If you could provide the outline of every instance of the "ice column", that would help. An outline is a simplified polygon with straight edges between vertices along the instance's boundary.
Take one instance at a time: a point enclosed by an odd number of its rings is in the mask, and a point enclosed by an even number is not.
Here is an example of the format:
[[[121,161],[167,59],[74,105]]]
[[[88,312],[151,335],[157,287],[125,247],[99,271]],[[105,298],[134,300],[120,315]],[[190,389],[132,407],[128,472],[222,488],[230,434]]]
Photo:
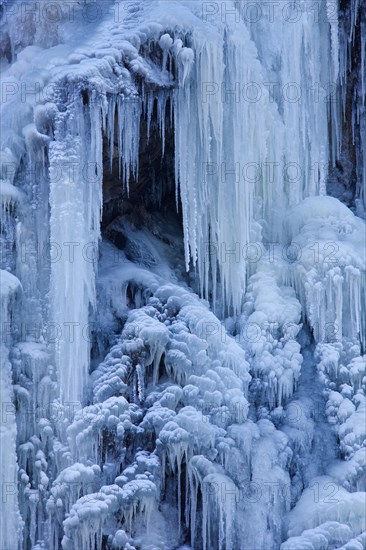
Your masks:
[[[71,101],[64,112],[60,112],[56,118],[55,141],[50,144],[50,195],[51,287],[51,318],[55,328],[55,361],[58,378],[60,398],[63,403],[72,403],[76,406],[83,402],[89,366],[91,324],[88,315],[95,305],[95,268],[97,257],[102,199],[102,130],[104,123],[101,105],[96,97],[87,105],[83,105],[81,96],[76,95]]]
[[[16,550],[20,544],[22,528],[22,522],[19,511],[18,502],[17,477],[16,434],[17,434],[13,396],[11,365],[9,361],[6,337],[7,331],[5,327],[10,323],[14,300],[21,287],[19,280],[9,272],[1,270],[0,275],[2,333],[0,346],[0,388],[1,410],[0,437],[0,459],[1,493],[2,503],[0,509],[0,548]]]

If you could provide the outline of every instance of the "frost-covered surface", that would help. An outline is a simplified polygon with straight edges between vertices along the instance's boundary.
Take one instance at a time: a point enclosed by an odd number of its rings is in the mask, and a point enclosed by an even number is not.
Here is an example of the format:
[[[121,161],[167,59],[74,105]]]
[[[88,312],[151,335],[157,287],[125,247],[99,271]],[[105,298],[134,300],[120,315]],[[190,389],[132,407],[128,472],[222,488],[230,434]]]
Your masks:
[[[165,550],[182,549],[223,550],[360,550],[365,548],[366,410],[365,223],[362,219],[366,170],[364,164],[365,31],[364,8],[355,0],[347,7],[328,1],[319,3],[317,14],[303,0],[278,10],[258,1],[259,19],[240,3],[204,3],[193,0],[65,2],[49,5],[31,1],[5,0],[2,24],[1,179],[1,393],[1,550]],[[351,166],[357,181],[334,180],[334,165]],[[326,96],[331,84],[337,93]]]

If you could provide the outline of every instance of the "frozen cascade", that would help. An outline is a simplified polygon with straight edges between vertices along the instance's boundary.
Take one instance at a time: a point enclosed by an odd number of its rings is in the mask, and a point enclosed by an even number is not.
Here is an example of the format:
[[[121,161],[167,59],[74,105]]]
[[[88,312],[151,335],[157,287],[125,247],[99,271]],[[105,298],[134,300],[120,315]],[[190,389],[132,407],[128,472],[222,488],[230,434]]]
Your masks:
[[[17,462],[16,439],[17,433],[11,371],[11,366],[8,355],[8,332],[5,327],[9,324],[16,303],[17,297],[21,291],[21,285],[18,279],[7,271],[1,270],[0,274],[1,286],[1,320],[2,326],[0,383],[2,412],[0,430],[0,463],[2,498],[0,534],[1,548],[12,548],[16,549],[20,547],[22,524],[18,503],[17,474]]]
[[[82,403],[88,374],[90,349],[88,327],[89,312],[88,307],[95,305],[95,279],[93,254],[98,247],[101,205],[101,173],[85,173],[85,167],[101,167],[102,159],[100,128],[103,124],[97,108],[90,111],[90,120],[80,104],[68,106],[65,113],[60,113],[55,125],[55,140],[50,147],[50,206],[50,240],[55,243],[73,243],[69,254],[62,254],[60,260],[53,263],[51,267],[51,317],[60,327],[61,335],[55,346],[55,361],[59,383],[61,402]],[[77,323],[79,336],[82,330],[84,336],[73,339],[69,338],[66,329],[71,323]],[[75,253],[75,246],[82,247],[84,254]],[[90,150],[85,145],[90,139]],[[67,298],[71,292],[72,300]]]
[[[99,18],[90,18],[88,2],[60,2],[58,18],[44,17],[44,9],[35,1],[5,1],[0,46],[5,86],[2,104],[1,159],[1,244],[6,252],[1,258],[2,317],[11,337],[2,345],[1,396],[8,420],[1,428],[1,474],[9,505],[1,508],[3,550],[201,549],[216,550],[362,549],[365,545],[364,507],[366,462],[365,404],[365,271],[363,210],[365,167],[365,18],[362,2],[321,2],[317,12],[303,0],[287,4],[279,13],[265,2],[256,4],[264,16],[255,22],[242,2],[204,3],[193,0],[103,1]],[[328,166],[354,161],[356,180],[352,210],[335,198]],[[116,195],[118,215],[110,225],[105,219],[103,190]],[[174,187],[179,232],[164,207]],[[160,206],[157,214],[149,204],[136,208],[134,196],[140,192],[144,202]],[[151,169],[154,155],[160,157],[160,172]]]
[[[217,18],[211,23],[192,16],[183,3],[177,10],[193,29],[186,28],[185,35],[190,31],[191,48],[183,47],[181,39],[160,41],[165,56],[176,58],[179,85],[174,95],[174,117],[176,160],[176,180],[182,203],[186,262],[198,266],[202,294],[207,297],[209,280],[213,280],[213,301],[216,302],[216,279],[220,279],[222,290],[222,311],[229,309],[239,313],[246,279],[245,261],[238,270],[231,270],[221,257],[237,246],[232,234],[240,234],[240,249],[252,239],[254,215],[268,219],[268,238],[279,238],[281,210],[288,204],[296,204],[306,196],[324,192],[325,167],[327,163],[328,121],[325,101],[314,101],[310,91],[324,81],[329,81],[327,58],[328,43],[320,38],[327,30],[308,24],[312,14],[305,14],[298,23],[288,25],[280,35],[282,40],[276,47],[283,64],[280,87],[284,86],[295,77],[301,92],[306,91],[306,102],[272,97],[278,86],[268,86],[268,78],[274,68],[262,66],[257,57],[263,47],[257,36],[252,37],[244,22],[236,19],[230,34]],[[116,47],[121,47],[121,39],[107,18],[105,28],[109,24],[115,35],[110,45],[97,44],[112,66],[85,59],[86,45],[82,54],[68,56],[71,64],[81,59],[81,69],[76,79],[87,78],[93,89],[102,87],[104,92],[131,92],[130,76],[115,67],[121,57]],[[119,150],[124,159],[123,176],[128,187],[128,170],[137,171],[138,111],[122,108],[125,102],[118,100],[119,116]],[[134,47],[123,40],[122,47],[131,73],[167,86],[170,80],[163,61],[163,76],[154,75]],[[315,69],[310,75],[301,66],[294,76],[292,58],[288,58],[288,43],[295,47],[297,57],[303,58],[305,49],[315,60],[308,64]],[[158,2],[153,5],[152,18],[156,9],[164,25],[173,28],[179,24],[179,17],[159,12],[160,7]],[[284,141],[286,127],[295,127],[302,124],[290,145]],[[116,100],[112,99],[109,108],[109,137],[114,131],[113,116]],[[75,70],[72,64],[69,70],[63,69],[67,80],[75,84]],[[193,162],[187,144],[192,142],[192,134],[196,145]],[[228,225],[225,211],[231,211],[235,227]],[[261,212],[254,213],[254,200],[262,203]],[[250,96],[253,92],[251,82],[256,84],[255,97]],[[322,45],[320,63],[316,56]],[[130,118],[123,123],[125,112]],[[111,75],[112,68],[119,76]],[[205,39],[208,31],[211,39]],[[156,33],[156,26],[150,32]]]
[[[212,281],[213,302],[216,302],[216,279],[220,279],[222,290],[222,310],[240,312],[246,280],[246,264],[242,261],[236,270],[231,269],[227,258],[230,253],[240,255],[247,244],[254,239],[254,218],[265,218],[270,229],[264,236],[271,242],[278,240],[281,232],[281,214],[288,205],[296,204],[309,195],[324,193],[327,161],[328,120],[324,101],[315,101],[310,91],[331,80],[326,53],[328,47],[321,34],[322,29],[308,23],[312,15],[305,12],[299,23],[284,26],[283,32],[271,23],[259,31],[266,36],[265,46],[255,34],[253,42],[249,31],[239,16],[230,32],[215,19],[216,26],[194,31],[191,39],[195,57],[189,85],[179,87],[175,103],[176,174],[182,202],[186,261],[197,265],[200,276],[201,292],[206,298],[210,295],[209,281]],[[257,57],[263,48],[271,48],[273,42],[273,50],[281,60],[280,82],[270,87],[273,67],[265,69]],[[290,93],[286,87],[292,80],[296,82],[304,97],[301,102],[284,96],[277,103],[272,91],[280,88],[283,94]],[[299,59],[310,55],[312,61],[305,64],[308,68],[293,66],[293,55]],[[264,63],[272,61],[272,55],[265,49]],[[259,212],[254,212],[254,202],[263,205]],[[290,140],[286,138],[286,128],[293,128]],[[192,142],[192,135],[195,145],[193,152],[187,145]]]
[[[151,347],[151,337],[154,333],[164,349],[166,371],[172,378],[171,382],[149,388],[142,403],[132,386],[134,403],[126,401],[125,397],[111,397],[79,412],[68,429],[70,447],[73,453],[86,464],[88,460],[104,464],[110,460],[107,453],[104,458],[99,455],[104,445],[100,437],[105,438],[108,431],[121,439],[122,446],[118,452],[119,460],[125,461],[124,438],[133,432],[137,442],[140,436],[156,439],[156,459],[160,459],[161,465],[154,473],[155,495],[165,488],[171,475],[178,475],[177,500],[179,511],[183,507],[181,479],[182,468],[188,463],[193,476],[184,490],[186,497],[186,521],[191,523],[192,537],[201,540],[204,548],[209,547],[211,540],[221,540],[220,548],[236,548],[239,540],[232,533],[232,527],[242,520],[240,515],[246,508],[244,495],[240,493],[240,482],[253,478],[286,485],[288,478],[284,468],[291,455],[286,436],[277,430],[269,420],[261,420],[257,426],[248,419],[247,386],[250,379],[241,347],[222,330],[210,334],[218,322],[203,303],[193,294],[173,285],[167,285],[158,289],[145,307],[131,313],[119,342],[93,374],[93,384],[99,395],[107,395],[117,387],[127,398],[132,392],[126,383],[134,369],[144,363],[145,381],[154,380],[154,351]],[[76,502],[74,510],[64,524],[66,535],[62,546],[68,548],[70,538],[87,549],[89,542],[81,543],[79,537],[82,530],[71,518],[77,513],[79,523],[87,512],[90,500],[83,497]],[[193,479],[201,479],[203,495],[207,496],[202,505],[203,522],[201,532],[197,531],[193,520],[197,506],[197,491]],[[137,491],[144,478],[140,475],[131,478],[133,471],[128,467],[114,481],[124,489],[131,480]],[[120,499],[122,508],[129,505],[129,499],[112,485],[102,489]],[[103,532],[108,533],[108,521],[99,516],[92,528],[100,537]],[[257,506],[265,522],[269,521],[270,506],[261,502]],[[277,501],[279,521],[282,511],[288,509],[288,503],[279,496]],[[194,474],[200,463],[205,466],[204,473]],[[274,539],[266,538],[263,543],[273,543],[279,535],[275,532]],[[131,527],[122,523],[124,529],[132,534]],[[137,511],[140,505],[139,496],[135,502]],[[254,544],[257,535],[253,532],[251,536]],[[104,376],[109,363],[109,377]],[[138,353],[140,364],[135,364]]]

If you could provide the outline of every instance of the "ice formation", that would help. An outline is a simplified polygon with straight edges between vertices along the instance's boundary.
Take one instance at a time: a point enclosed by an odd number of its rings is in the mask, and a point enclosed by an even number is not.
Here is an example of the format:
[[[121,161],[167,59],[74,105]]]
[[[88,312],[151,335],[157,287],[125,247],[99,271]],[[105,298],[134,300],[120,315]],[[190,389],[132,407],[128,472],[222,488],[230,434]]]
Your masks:
[[[201,2],[194,0],[76,1],[52,3],[8,0],[2,1],[0,186],[1,204],[1,445],[0,464],[2,497],[0,546],[2,550],[200,549],[205,550],[360,550],[365,547],[366,412],[365,223],[365,82],[366,10],[360,1],[308,3],[302,0],[287,3]]]
[[[17,460],[16,443],[17,431],[15,413],[13,402],[13,394],[11,364],[9,360],[9,351],[6,345],[5,337],[1,343],[1,370],[0,374],[1,388],[1,402],[2,412],[0,462],[2,497],[9,514],[1,513],[1,530],[0,535],[1,547],[5,548],[16,547],[20,538],[22,523],[19,511],[17,481]],[[19,280],[9,272],[1,270],[1,312],[2,332],[6,333],[12,317],[18,296],[21,291],[21,285]]]

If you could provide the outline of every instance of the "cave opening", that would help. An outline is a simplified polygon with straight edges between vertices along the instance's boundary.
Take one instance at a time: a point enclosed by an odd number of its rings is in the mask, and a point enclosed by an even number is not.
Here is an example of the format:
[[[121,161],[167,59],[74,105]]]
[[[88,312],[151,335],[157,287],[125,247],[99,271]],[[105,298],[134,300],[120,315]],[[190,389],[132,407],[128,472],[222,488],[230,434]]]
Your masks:
[[[115,115],[115,132],[112,147],[106,133],[103,138],[103,206],[101,226],[101,234],[102,242],[100,247],[97,286],[97,311],[94,319],[98,329],[92,333],[91,358],[91,371],[100,362],[116,337],[122,330],[129,311],[145,306],[152,294],[151,290],[142,280],[134,278],[134,273],[150,272],[155,276],[161,275],[167,280],[191,284],[193,280],[192,274],[186,273],[183,238],[183,221],[180,199],[177,200],[175,180],[175,160],[174,127],[171,97],[163,90],[167,98],[163,132],[161,126],[161,117],[156,93],[150,113],[143,112],[140,119],[139,139],[138,170],[136,176],[131,172],[129,181],[123,181],[123,173],[119,151],[117,109]],[[105,273],[105,252],[113,248],[114,260],[109,279],[99,275]],[[127,264],[131,267],[128,281],[118,268],[125,268]],[[107,319],[105,312],[109,308],[113,313],[113,319]],[[113,307],[116,302],[123,303],[123,308]]]
[[[128,237],[124,228],[125,223],[137,229],[146,228],[168,245],[178,237],[183,241],[182,210],[176,200],[175,177],[174,124],[171,118],[171,99],[168,97],[166,108],[164,133],[165,131],[164,148],[158,118],[157,100],[154,101],[149,130],[146,112],[141,118],[140,131],[138,173],[135,177],[131,172],[129,182],[124,181],[120,173],[118,149],[117,129],[115,132],[115,139],[113,147],[112,171],[110,167],[110,145],[106,136],[103,141],[103,210],[101,231],[103,239],[110,240],[119,250],[125,250],[130,257],[138,262],[138,258],[134,258],[128,246]],[[164,226],[164,231],[159,231],[160,225]],[[181,248],[177,253],[183,253]]]

